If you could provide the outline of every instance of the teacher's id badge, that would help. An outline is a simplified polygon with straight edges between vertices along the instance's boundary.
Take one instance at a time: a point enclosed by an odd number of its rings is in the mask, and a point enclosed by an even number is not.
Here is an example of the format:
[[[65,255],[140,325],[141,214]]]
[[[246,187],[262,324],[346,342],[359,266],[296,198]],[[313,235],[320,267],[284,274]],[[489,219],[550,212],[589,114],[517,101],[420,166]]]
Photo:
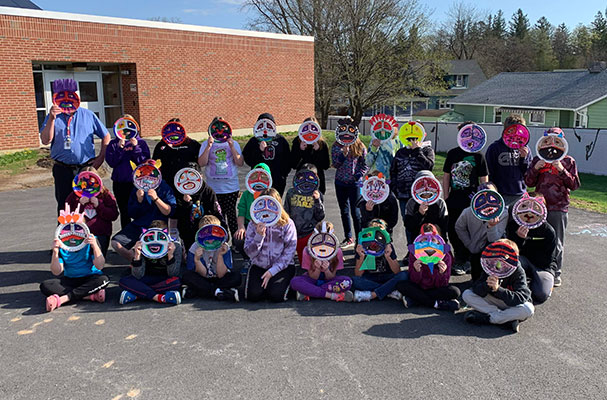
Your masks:
[[[71,150],[71,139],[68,137],[64,142],[64,150]]]

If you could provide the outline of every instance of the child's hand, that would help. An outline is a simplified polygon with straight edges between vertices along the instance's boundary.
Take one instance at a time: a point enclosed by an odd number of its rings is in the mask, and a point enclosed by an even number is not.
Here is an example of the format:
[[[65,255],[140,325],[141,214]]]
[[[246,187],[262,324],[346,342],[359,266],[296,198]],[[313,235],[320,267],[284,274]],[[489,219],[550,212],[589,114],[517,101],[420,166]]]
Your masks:
[[[141,203],[143,200],[143,196],[144,198],[145,193],[142,189],[138,189],[136,193],[138,202]]]
[[[186,195],[183,195],[183,198],[185,202],[190,202],[192,201],[192,197],[188,194],[184,194]]]
[[[84,205],[88,203],[89,202],[89,198],[85,196],[81,196],[83,197],[80,197],[79,202],[80,204]]]
[[[142,243],[141,241],[137,241],[133,248],[134,256],[134,260],[140,260],[141,256],[142,247]]]
[[[267,143],[264,141],[260,141],[259,146],[260,151],[264,152],[267,147]]]
[[[260,223],[256,225],[256,230],[257,234],[261,236],[265,236],[266,231],[266,227],[265,224],[261,223]]]
[[[447,267],[446,263],[442,260],[440,260],[437,264],[439,271],[440,274],[444,274],[446,271]]]
[[[149,189],[147,193],[150,198],[154,203],[158,197],[157,192],[156,193],[155,189]]]
[[[562,164],[560,160],[558,160],[552,163],[552,165],[560,172],[562,172],[564,170],[564,166]]]
[[[96,241],[95,237],[91,234],[89,234],[85,240],[85,243],[89,245],[94,246],[96,245]]]
[[[210,149],[214,143],[215,140],[212,135],[209,135],[208,142],[208,148]]]
[[[270,279],[272,278],[272,273],[271,275],[270,271],[266,271],[262,276],[261,278],[262,282],[261,287],[262,285],[262,288],[266,289]]]
[[[321,267],[322,262],[320,260],[316,259],[315,259],[312,266],[313,266],[314,270],[322,268]]]
[[[126,143],[127,142],[123,139],[119,139],[119,142],[118,143],[120,148],[124,148]]]
[[[305,142],[301,141],[300,144],[300,150],[304,151],[305,149],[306,151],[307,145]]]
[[[325,260],[321,262],[320,267],[321,271],[323,272],[327,272],[329,268],[329,262]]]
[[[132,145],[134,147],[138,145],[138,141],[136,137],[134,137],[129,140],[129,141]]]
[[[419,210],[418,210],[421,215],[425,215],[429,207],[426,203],[424,203],[419,206]]]
[[[94,207],[98,207],[99,203],[99,201],[97,197],[92,197],[90,200],[90,201]]]
[[[422,264],[421,260],[417,259],[413,264],[415,271],[420,272]]]
[[[385,249],[384,251],[384,255],[386,259],[390,259],[390,257],[392,253],[393,250],[392,245],[388,244]]]
[[[228,252],[229,249],[227,244],[225,243],[223,243],[221,247],[218,250],[218,254],[223,256],[224,255]]]
[[[199,259],[198,260],[202,257],[203,253],[203,249],[202,247],[198,247],[195,251],[194,253],[195,259]]]
[[[359,256],[364,257],[365,257],[365,253],[362,245],[358,244],[356,247],[356,251]]]
[[[545,166],[546,164],[544,160],[540,160],[535,164],[534,168],[537,170],[539,170]]]
[[[497,225],[500,221],[499,216],[488,221],[488,225],[489,227],[493,227]]]
[[[378,139],[373,139],[371,143],[372,146],[375,147],[375,151],[377,151],[377,150],[380,146],[381,145],[381,141]]]
[[[489,275],[486,281],[486,283],[490,290],[494,292],[498,290],[499,286],[499,279],[495,276]]]
[[[238,240],[244,240],[246,231],[244,228],[238,228],[234,235],[234,238]]]
[[[176,248],[174,242],[170,242],[168,246],[168,257],[169,259],[173,258],[174,252]]]
[[[318,141],[316,142],[311,146],[313,146],[313,150],[318,150],[320,149],[320,145]]]
[[[410,148],[410,149],[414,149],[419,148],[421,147],[421,143],[415,138],[409,138]]]
[[[53,250],[57,250],[61,248],[61,246],[62,242],[58,239],[56,237],[53,241]]]
[[[315,200],[318,200],[320,197],[320,192],[317,190],[315,190],[312,195]]]
[[[528,146],[525,146],[519,149],[519,157],[522,158],[526,158],[529,153],[530,150]]]
[[[527,238],[527,237],[529,230],[530,229],[524,226],[520,226],[517,230],[517,234],[519,237],[524,239]]]
[[[372,211],[375,205],[375,204],[372,200],[368,200],[365,205],[365,209],[370,212],[371,211]]]

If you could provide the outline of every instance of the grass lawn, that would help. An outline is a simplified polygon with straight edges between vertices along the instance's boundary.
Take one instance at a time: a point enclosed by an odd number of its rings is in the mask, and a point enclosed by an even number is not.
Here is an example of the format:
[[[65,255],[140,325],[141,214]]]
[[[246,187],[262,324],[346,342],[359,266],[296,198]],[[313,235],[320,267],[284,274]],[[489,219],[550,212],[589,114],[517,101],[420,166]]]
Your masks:
[[[602,176],[583,173],[579,173],[581,184],[580,188],[572,193],[572,200],[571,202],[574,207],[598,212],[607,213],[607,176]]]
[[[47,155],[43,150],[36,149],[34,150],[26,150],[8,154],[0,155],[0,172],[4,174],[13,175],[19,174],[30,167],[36,165],[37,161]]]

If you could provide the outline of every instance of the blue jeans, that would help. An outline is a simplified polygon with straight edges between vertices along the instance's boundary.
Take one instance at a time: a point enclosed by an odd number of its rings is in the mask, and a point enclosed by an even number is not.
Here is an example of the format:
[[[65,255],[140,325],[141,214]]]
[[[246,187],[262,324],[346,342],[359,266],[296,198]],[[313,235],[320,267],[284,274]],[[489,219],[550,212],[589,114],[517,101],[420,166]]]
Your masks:
[[[372,291],[376,293],[378,299],[382,300],[384,298],[389,294],[396,289],[396,285],[398,282],[408,280],[409,276],[407,271],[402,271],[396,274],[387,273],[373,274],[368,274],[362,277],[352,276],[353,288],[357,290],[368,291]]]
[[[351,186],[344,186],[336,184],[335,187],[337,200],[339,205],[343,229],[345,234],[345,238],[356,238],[352,233],[352,227],[350,221],[350,213],[354,224],[355,235],[358,235],[361,229],[361,214],[359,209],[356,205],[361,191],[357,185]]]
[[[408,200],[402,200],[398,199],[401,212],[402,219],[403,221],[403,225],[405,224],[406,214],[406,207]],[[407,244],[412,244],[416,236],[405,227],[405,233],[407,241]]]

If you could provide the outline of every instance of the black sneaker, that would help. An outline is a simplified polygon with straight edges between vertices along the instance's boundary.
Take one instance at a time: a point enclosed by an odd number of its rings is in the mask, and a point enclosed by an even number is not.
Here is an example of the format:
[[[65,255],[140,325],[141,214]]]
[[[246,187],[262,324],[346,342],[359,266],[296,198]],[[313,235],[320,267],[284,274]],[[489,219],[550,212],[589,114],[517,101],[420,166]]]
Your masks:
[[[479,325],[483,325],[490,324],[490,317],[489,315],[475,310],[467,311],[464,317],[465,321],[469,323]]]
[[[458,276],[465,275],[466,273],[464,264],[453,264],[451,268],[451,275]]]
[[[520,329],[520,322],[519,320],[515,320],[511,322],[511,328],[514,333],[518,333]]]
[[[226,301],[239,302],[239,297],[238,290],[234,288],[230,288],[232,289],[228,289],[218,290],[216,293],[216,298],[221,301]]]
[[[459,310],[460,306],[459,302],[456,300],[439,300],[436,305],[435,308],[439,310],[442,310],[454,312],[458,310]]]

